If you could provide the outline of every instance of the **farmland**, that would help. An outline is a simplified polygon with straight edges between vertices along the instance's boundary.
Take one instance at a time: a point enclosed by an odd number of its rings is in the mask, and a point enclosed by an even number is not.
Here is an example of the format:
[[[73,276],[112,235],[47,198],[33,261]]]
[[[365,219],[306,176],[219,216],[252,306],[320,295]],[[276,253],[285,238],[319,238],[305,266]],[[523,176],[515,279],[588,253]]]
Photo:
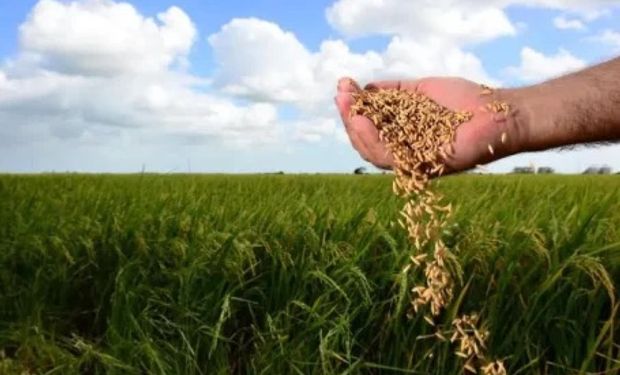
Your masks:
[[[142,175],[49,175],[0,177],[0,373],[245,374],[462,374],[462,363],[453,355],[454,345],[427,337],[433,332],[420,316],[407,317],[411,286],[423,278],[419,273],[401,274],[412,248],[396,220],[402,202],[392,194],[391,176],[285,175]],[[448,322],[457,314],[479,311],[490,332],[488,355],[505,361],[511,374],[617,373],[620,369],[620,314],[616,303],[620,281],[620,176],[463,176],[444,178],[433,184],[454,206],[454,215],[442,236],[462,266],[455,298],[439,322]]]

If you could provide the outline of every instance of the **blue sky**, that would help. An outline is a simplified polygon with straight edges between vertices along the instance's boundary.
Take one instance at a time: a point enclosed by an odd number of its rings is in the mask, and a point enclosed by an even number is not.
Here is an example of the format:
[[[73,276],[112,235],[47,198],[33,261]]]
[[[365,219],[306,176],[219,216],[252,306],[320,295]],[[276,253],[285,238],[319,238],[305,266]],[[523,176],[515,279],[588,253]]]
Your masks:
[[[153,171],[244,172],[283,170],[289,172],[347,172],[366,163],[350,148],[331,102],[339,75],[350,75],[364,81],[386,77],[415,78],[427,75],[460,75],[470,79],[506,86],[528,85],[619,55],[620,49],[619,1],[492,0],[488,1],[423,0],[415,3],[405,0],[256,1],[145,0],[124,2],[119,0],[24,0],[0,2],[0,172],[68,171],[111,172]],[[608,164],[620,170],[620,147],[608,146],[595,149],[518,155],[490,165],[492,171],[508,171],[515,165],[550,165],[563,172],[576,172],[592,164]]]

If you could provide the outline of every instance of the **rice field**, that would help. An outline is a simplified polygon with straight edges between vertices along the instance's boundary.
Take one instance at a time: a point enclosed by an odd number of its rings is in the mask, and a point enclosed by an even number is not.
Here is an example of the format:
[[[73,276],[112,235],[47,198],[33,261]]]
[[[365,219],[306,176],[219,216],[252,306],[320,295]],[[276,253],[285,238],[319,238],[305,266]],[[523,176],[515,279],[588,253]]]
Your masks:
[[[454,353],[454,344],[436,339],[421,315],[409,316],[410,288],[424,279],[422,272],[402,273],[412,249],[406,233],[396,222],[402,202],[392,194],[391,176],[297,175],[68,175],[0,176],[0,374],[463,374],[463,363]],[[448,325],[457,315],[478,311],[490,334],[486,354],[505,361],[509,374],[615,374],[620,372],[620,325],[617,287],[620,283],[620,176],[462,176],[444,178],[433,184],[455,211],[441,237],[461,265],[453,300],[436,322]]]

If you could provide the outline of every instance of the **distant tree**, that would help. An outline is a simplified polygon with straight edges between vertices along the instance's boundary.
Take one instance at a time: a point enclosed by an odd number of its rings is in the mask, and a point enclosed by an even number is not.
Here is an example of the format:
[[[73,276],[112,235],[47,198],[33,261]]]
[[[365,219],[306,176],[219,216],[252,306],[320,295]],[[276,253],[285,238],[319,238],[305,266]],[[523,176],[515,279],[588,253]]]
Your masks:
[[[611,174],[612,172],[612,168],[608,166],[604,165],[602,166],[591,166],[586,169],[583,173],[584,174]]]
[[[598,174],[599,172],[599,168],[595,166],[590,166],[582,173],[587,175],[591,174]]]
[[[535,173],[535,171],[534,167],[516,167],[513,169],[513,173],[520,174],[531,174]]]
[[[551,174],[555,173],[554,169],[550,167],[539,167],[537,171],[538,174]]]
[[[355,169],[353,173],[357,175],[367,174],[366,173],[366,168],[364,167],[359,167]]]

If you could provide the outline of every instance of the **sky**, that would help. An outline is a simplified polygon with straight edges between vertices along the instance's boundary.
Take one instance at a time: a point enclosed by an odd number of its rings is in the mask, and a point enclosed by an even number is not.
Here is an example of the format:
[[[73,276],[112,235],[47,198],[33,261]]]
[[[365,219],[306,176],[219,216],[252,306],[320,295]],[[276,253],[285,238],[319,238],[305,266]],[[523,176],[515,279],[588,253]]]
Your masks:
[[[516,87],[534,84],[620,55],[620,0],[324,0],[302,1],[268,0],[135,0],[0,0],[0,172],[202,172],[349,172],[360,166],[368,166],[351,147],[332,103],[338,77],[351,76],[363,83],[374,80],[445,75],[458,76],[500,87]],[[515,166],[550,166],[564,173],[577,173],[592,165],[607,165],[620,170],[620,145],[521,154],[490,164],[489,172],[508,172]]]

